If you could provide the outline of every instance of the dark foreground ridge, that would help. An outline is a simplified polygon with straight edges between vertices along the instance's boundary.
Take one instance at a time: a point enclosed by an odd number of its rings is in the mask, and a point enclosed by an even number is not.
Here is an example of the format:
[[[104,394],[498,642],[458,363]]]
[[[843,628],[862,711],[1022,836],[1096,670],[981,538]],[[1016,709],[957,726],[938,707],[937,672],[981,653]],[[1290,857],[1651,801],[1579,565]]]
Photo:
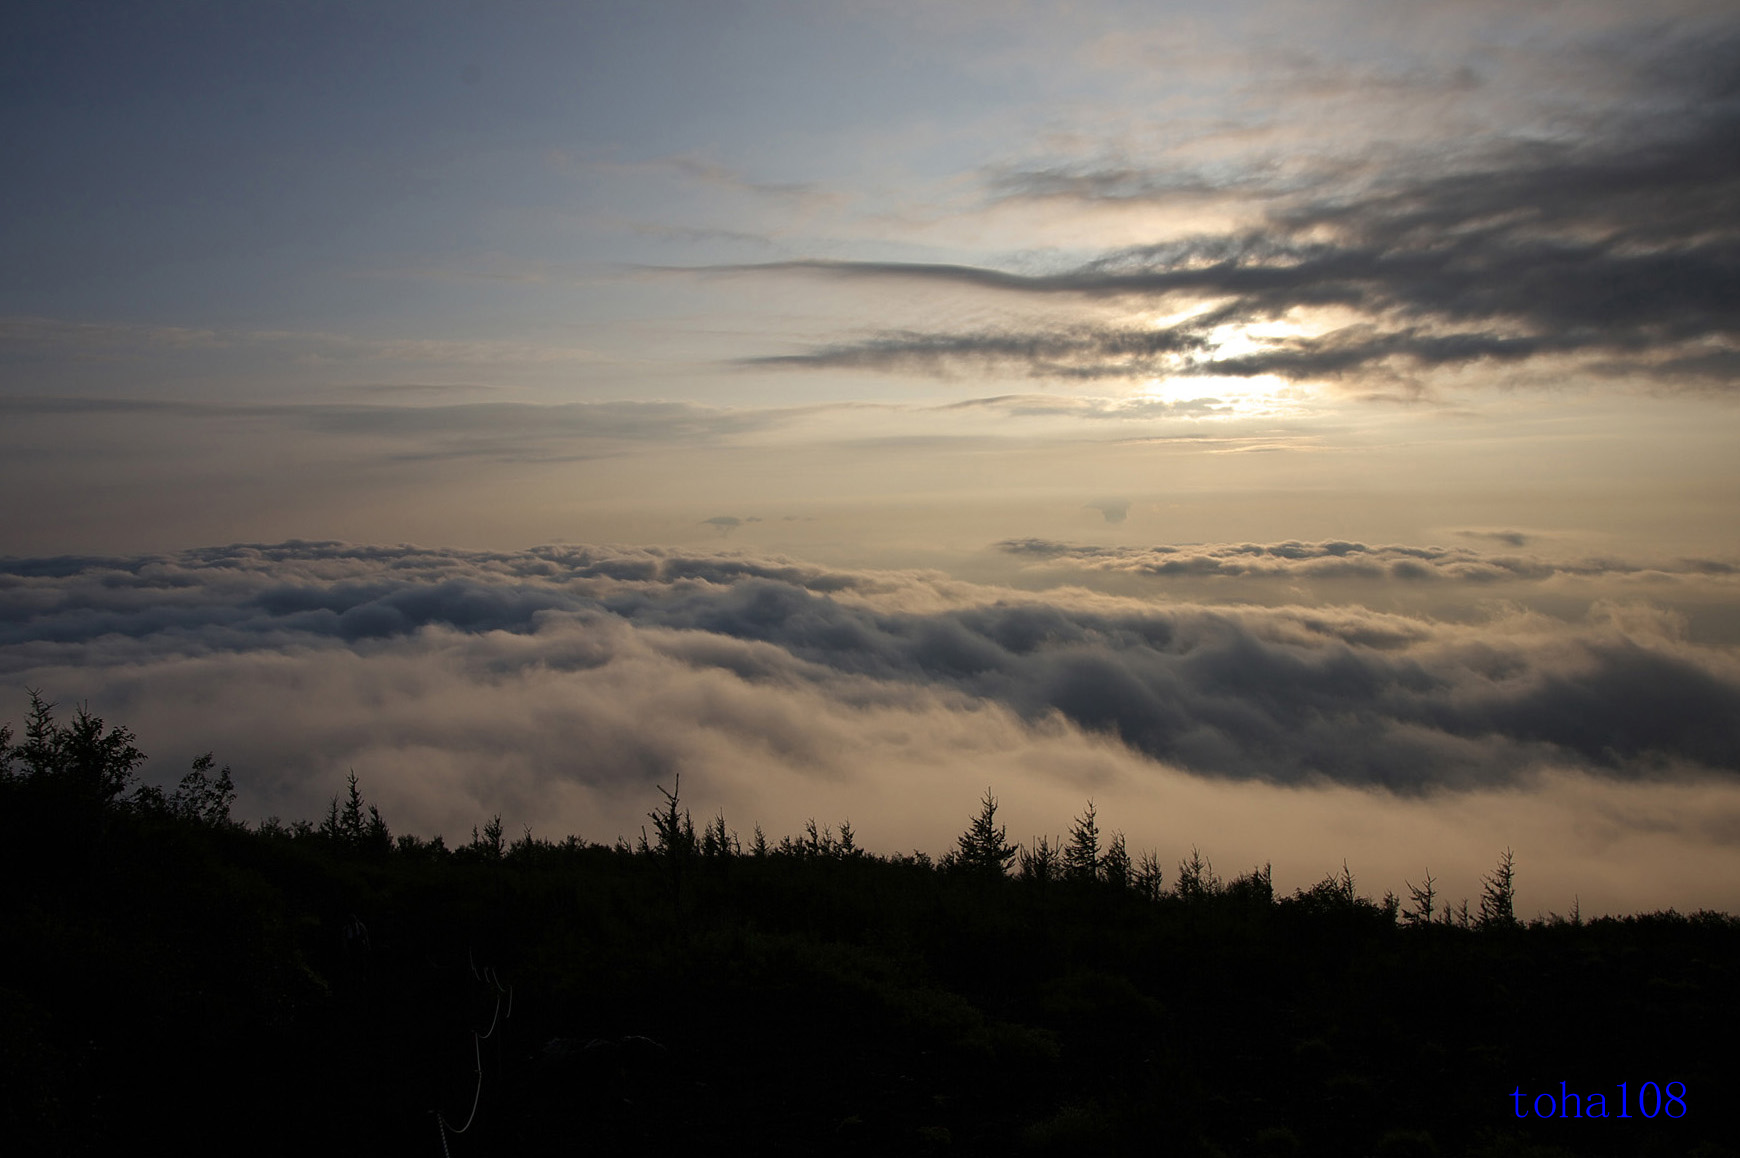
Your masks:
[[[1518,922],[1511,911],[1512,861],[1502,858],[1477,906],[1449,909],[1423,884],[1406,904],[1360,897],[1351,872],[1281,897],[1264,869],[1225,882],[1194,852],[1169,881],[1156,860],[1100,838],[1091,805],[1059,846],[1008,844],[989,792],[949,857],[868,855],[847,825],[742,842],[720,816],[696,831],[672,784],[636,845],[508,838],[495,817],[462,848],[391,833],[354,778],[320,822],[236,824],[229,771],[202,757],[172,792],[136,784],[133,736],[82,711],[61,724],[38,696],[20,742],[1,728],[0,1136],[12,1154],[111,1153],[157,1142],[181,1153],[539,1154],[753,1152],[772,1154],[1123,1153],[1216,1156],[1637,1155],[1734,1156],[1740,920],[1710,913]]]

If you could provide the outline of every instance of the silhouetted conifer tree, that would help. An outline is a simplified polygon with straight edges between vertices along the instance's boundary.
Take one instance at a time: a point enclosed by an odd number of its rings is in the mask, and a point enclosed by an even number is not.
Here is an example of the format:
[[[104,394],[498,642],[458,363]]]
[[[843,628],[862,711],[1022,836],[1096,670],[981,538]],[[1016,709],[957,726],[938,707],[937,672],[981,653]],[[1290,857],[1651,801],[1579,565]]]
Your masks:
[[[1099,834],[1094,804],[1090,798],[1083,814],[1075,819],[1071,831],[1069,842],[1063,852],[1064,869],[1067,876],[1075,880],[1097,880],[1100,861]]]
[[[1249,905],[1265,907],[1273,902],[1272,866],[1268,863],[1237,878],[1225,888],[1226,895]]]
[[[724,816],[721,810],[703,830],[701,840],[702,855],[710,859],[740,854],[741,848],[735,833],[728,832]]]
[[[988,786],[981,802],[981,811],[970,823],[969,828],[957,839],[957,848],[951,862],[964,871],[989,875],[1004,875],[1009,865],[1019,851],[1016,846],[1007,843],[1005,827],[996,824],[996,812],[998,803]]]
[[[358,778],[353,769],[348,774],[346,799],[339,818],[339,833],[342,840],[353,847],[361,847],[365,839],[366,827],[364,816],[364,801],[360,792]]]
[[[392,844],[392,835],[377,807],[372,803],[368,805],[369,817],[362,838],[362,846],[372,852],[379,853],[391,852]],[[530,833],[527,829],[527,841],[530,842]]]
[[[76,807],[101,810],[114,803],[131,784],[139,766],[146,758],[133,744],[135,736],[128,728],[118,726],[105,730],[104,721],[81,705],[70,724],[57,724],[53,716],[53,704],[45,700],[39,691],[30,689],[31,710],[26,722],[24,742],[10,751],[22,764],[22,777]]]
[[[1199,849],[1193,845],[1189,859],[1179,861],[1178,879],[1174,887],[1174,894],[1185,901],[1195,901],[1218,895],[1222,888],[1220,879],[1213,870],[1212,863],[1202,856]]]
[[[1514,913],[1514,857],[1512,851],[1507,847],[1492,873],[1482,878],[1482,894],[1480,902],[1478,924],[1483,928],[1511,927],[1517,923]]]
[[[1127,850],[1124,834],[1120,831],[1116,833],[1101,860],[1100,876],[1110,885],[1120,889],[1129,887],[1133,874],[1133,866]]]
[[[337,795],[331,798],[327,814],[315,831],[325,840],[352,849],[382,854],[389,853],[393,846],[391,834],[377,807],[367,802],[361,793],[357,774],[352,770],[348,773],[345,799],[342,805]],[[217,785],[220,789],[228,783],[227,767]],[[479,844],[475,827],[473,833],[473,847]],[[207,769],[210,763],[209,756],[203,758]],[[195,771],[201,771],[197,761]]]
[[[475,825],[472,831],[472,840],[469,846],[470,850],[486,859],[497,861],[502,860],[505,850],[504,831],[500,813],[492,816],[480,835]]]
[[[680,774],[669,791],[657,786],[667,803],[663,811],[647,813],[654,824],[657,836],[653,851],[675,863],[690,858],[697,849],[696,833],[688,810],[679,810]]]
[[[1404,882],[1410,893],[1410,902],[1413,908],[1402,910],[1402,917],[1409,926],[1429,927],[1432,921],[1436,898],[1435,880],[1427,869],[1422,886],[1415,886],[1409,881]]]
[[[53,704],[45,700],[37,690],[29,689],[31,708],[25,723],[25,740],[14,750],[22,765],[22,773],[25,778],[39,781],[57,774],[62,768],[62,750],[61,729],[56,725],[52,714]]]
[[[323,819],[317,830],[318,835],[329,842],[336,843],[341,839],[340,810],[337,796],[335,795],[330,799],[328,815]],[[475,844],[476,830],[474,826],[473,834]]]
[[[1163,871],[1157,854],[1152,850],[1147,850],[1142,854],[1135,872],[1134,885],[1137,891],[1151,901],[1157,901],[1163,894]]]
[[[1059,848],[1043,835],[1034,839],[1030,846],[1019,851],[1019,872],[1023,879],[1041,882],[1047,882],[1057,879],[1061,874],[1061,857]]]

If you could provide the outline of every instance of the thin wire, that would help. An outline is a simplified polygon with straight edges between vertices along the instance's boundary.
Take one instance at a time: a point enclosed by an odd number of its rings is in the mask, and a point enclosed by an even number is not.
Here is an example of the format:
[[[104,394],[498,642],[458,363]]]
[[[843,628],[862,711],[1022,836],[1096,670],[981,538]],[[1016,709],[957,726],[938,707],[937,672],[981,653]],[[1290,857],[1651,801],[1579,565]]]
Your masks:
[[[474,1032],[474,1048],[476,1059],[476,1070],[478,1081],[472,1109],[465,1125],[461,1127],[455,1128],[445,1123],[444,1117],[440,1120],[447,1130],[457,1135],[466,1132],[474,1122],[476,1113],[480,1102],[482,1082],[481,1053],[479,1044],[480,1040]]]
[[[501,1020],[512,1018],[513,985],[503,987],[492,966],[488,966],[479,974],[472,951],[468,948],[468,958],[475,979],[487,982],[495,987],[497,995],[490,1028],[482,1035],[473,1030],[475,1069],[477,1082],[472,1109],[464,1126],[456,1128],[449,1124],[440,1110],[435,1111],[444,1157],[451,1158],[446,1136],[450,1132],[457,1135],[466,1132],[474,1122],[480,1104],[482,1083],[481,1041],[493,1036]],[[508,1009],[504,1016],[502,1010],[502,996],[505,992]]]
[[[481,1035],[477,1035],[474,1031],[474,1036],[482,1040],[488,1039],[494,1033],[500,1019],[501,1005],[501,998],[498,994],[495,1004],[495,1010],[489,1030]]]

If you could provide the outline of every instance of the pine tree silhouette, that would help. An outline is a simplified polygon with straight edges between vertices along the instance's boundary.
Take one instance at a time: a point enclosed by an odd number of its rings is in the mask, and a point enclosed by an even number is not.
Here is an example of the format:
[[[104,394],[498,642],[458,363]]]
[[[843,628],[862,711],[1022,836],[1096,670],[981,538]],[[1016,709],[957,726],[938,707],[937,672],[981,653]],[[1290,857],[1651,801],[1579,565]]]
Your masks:
[[[1180,861],[1178,868],[1178,878],[1174,888],[1175,895],[1184,900],[1195,901],[1218,895],[1222,890],[1222,882],[1213,869],[1212,862],[1203,857],[1199,849],[1193,845],[1189,859]]]
[[[1403,910],[1402,915],[1409,926],[1430,927],[1437,897],[1436,886],[1437,882],[1427,869],[1422,886],[1414,886],[1411,881],[1403,881],[1409,890],[1412,909]]]
[[[54,705],[32,688],[30,713],[26,721],[25,740],[11,752],[22,764],[23,777],[77,807],[101,810],[115,802],[131,784],[138,768],[147,758],[133,743],[135,736],[128,728],[118,726],[105,730],[104,721],[82,704],[69,724],[57,724],[53,715]]]
[[[1059,848],[1047,836],[1037,836],[1028,847],[1020,850],[1019,870],[1022,879],[1039,882],[1051,882],[1059,877],[1061,860]]]
[[[1101,860],[1100,876],[1109,884],[1117,888],[1126,888],[1130,886],[1134,875],[1132,861],[1127,849],[1124,834],[1120,831],[1116,833]]]
[[[1100,865],[1099,834],[1094,803],[1090,799],[1083,814],[1074,820],[1068,845],[1064,849],[1063,858],[1066,877],[1076,880],[1097,880]]]
[[[1491,874],[1482,878],[1482,894],[1480,902],[1478,924],[1484,928],[1501,928],[1514,926],[1517,922],[1514,913],[1515,880],[1514,857],[1512,850],[1507,847],[1501,855],[1497,865]]]
[[[1004,875],[1018,851],[1017,847],[1007,843],[1005,826],[996,825],[996,812],[998,803],[988,786],[981,801],[981,811],[971,822],[969,827],[958,839],[953,863],[965,871],[990,875]]]

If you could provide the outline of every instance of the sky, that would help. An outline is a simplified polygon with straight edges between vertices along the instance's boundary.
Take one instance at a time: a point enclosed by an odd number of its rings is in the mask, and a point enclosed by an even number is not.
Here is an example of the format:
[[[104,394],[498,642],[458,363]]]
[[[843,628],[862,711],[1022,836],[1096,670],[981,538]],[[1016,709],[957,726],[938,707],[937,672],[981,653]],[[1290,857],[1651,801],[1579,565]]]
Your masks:
[[[1285,889],[1349,868],[1374,896],[1431,874],[1460,898],[1512,847],[1524,913],[1740,906],[1740,14],[1723,2],[929,3],[19,3],[0,16],[0,487],[0,719],[21,720],[31,687],[134,728],[160,782],[207,748],[235,768],[243,816],[315,816],[353,768],[395,829],[460,839],[495,812],[514,833],[632,836],[677,775],[694,813],[777,835],[847,819],[871,850],[947,849],[990,785],[1016,840],[1062,833],[1091,797],[1103,826],[1171,863],[1199,846],[1228,877],[1267,860]]]

